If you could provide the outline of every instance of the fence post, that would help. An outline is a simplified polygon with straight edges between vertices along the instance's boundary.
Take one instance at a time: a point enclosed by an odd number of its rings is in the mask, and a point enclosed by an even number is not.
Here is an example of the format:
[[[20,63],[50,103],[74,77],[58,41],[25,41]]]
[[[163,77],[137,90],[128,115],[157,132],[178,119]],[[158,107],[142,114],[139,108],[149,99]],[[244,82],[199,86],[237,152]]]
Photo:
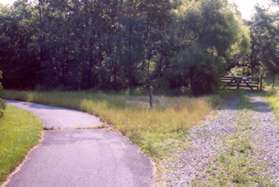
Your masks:
[[[260,91],[263,91],[263,75],[261,73],[260,78]]]

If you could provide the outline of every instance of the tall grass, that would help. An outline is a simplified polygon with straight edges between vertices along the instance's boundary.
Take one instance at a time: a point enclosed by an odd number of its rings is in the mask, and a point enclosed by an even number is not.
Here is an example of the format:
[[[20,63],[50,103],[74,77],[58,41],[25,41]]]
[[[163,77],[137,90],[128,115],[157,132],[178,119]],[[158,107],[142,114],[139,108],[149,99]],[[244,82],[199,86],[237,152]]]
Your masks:
[[[272,109],[278,121],[279,119],[279,86],[277,83],[273,89],[271,83],[265,83],[267,84],[266,87],[266,91],[267,91],[265,95],[266,97],[266,101],[267,101],[269,105]]]
[[[139,145],[143,151],[155,159],[164,156],[168,151],[184,142],[186,133],[188,129],[198,124],[216,105],[219,100],[217,96],[212,96],[193,98],[185,96],[175,97],[155,96],[155,107],[151,111],[148,107],[148,98],[143,96],[131,96],[125,95],[84,92],[65,92],[53,91],[49,92],[27,91],[6,91],[1,95],[6,98],[59,106],[75,109],[87,112],[98,116],[107,123],[111,124],[122,133],[130,138],[131,141]]]
[[[4,112],[4,116],[0,120],[0,185],[10,173],[17,165],[21,163],[27,153],[33,146],[37,144],[40,138],[41,133],[42,129],[41,122],[35,117],[30,113],[16,108],[12,106],[8,106]]]

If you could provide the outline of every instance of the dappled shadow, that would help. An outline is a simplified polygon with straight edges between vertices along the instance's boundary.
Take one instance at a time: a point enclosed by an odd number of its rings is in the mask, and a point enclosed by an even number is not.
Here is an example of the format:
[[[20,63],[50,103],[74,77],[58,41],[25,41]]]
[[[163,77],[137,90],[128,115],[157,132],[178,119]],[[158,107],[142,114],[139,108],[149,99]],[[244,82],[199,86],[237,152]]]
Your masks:
[[[268,96],[268,92],[251,92],[245,91],[247,92],[241,91],[242,92],[234,91],[236,92],[232,92],[226,101],[228,103],[224,103],[218,110],[249,110],[257,112],[265,113],[272,112],[272,109],[264,99],[257,99],[259,98]]]
[[[254,111],[259,112],[263,112],[261,113],[268,112],[272,112],[272,108],[269,106],[268,105],[265,101],[250,101],[250,102],[253,107],[249,108],[252,109]]]
[[[239,102],[240,104],[240,99],[236,96],[229,96],[228,99],[225,100],[225,104],[224,102],[217,110],[219,111],[226,110],[238,110]]]

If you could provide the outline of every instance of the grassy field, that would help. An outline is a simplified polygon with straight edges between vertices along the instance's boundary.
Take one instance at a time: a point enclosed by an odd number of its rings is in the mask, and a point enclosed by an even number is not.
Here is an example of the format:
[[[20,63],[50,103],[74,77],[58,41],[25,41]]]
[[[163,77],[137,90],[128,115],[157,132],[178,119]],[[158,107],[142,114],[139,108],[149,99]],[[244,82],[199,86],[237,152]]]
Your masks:
[[[8,106],[4,112],[4,117],[0,119],[0,185],[10,173],[14,170],[17,165],[19,165],[24,158],[27,153],[31,148],[37,144],[40,138],[42,129],[41,122],[35,117],[30,113],[16,108],[12,106]]]
[[[4,91],[3,96],[7,98],[60,106],[81,110],[98,116],[106,122],[113,125],[113,126],[131,139],[135,143],[139,145],[143,151],[149,155],[154,159],[160,158],[165,155],[173,148],[185,144],[185,134],[188,129],[198,124],[216,105],[220,100],[218,96],[212,96],[193,98],[185,96],[179,97],[175,97],[155,96],[155,107],[151,111],[148,107],[148,99],[144,96],[131,96],[125,95],[84,92],[39,92],[17,91]]]

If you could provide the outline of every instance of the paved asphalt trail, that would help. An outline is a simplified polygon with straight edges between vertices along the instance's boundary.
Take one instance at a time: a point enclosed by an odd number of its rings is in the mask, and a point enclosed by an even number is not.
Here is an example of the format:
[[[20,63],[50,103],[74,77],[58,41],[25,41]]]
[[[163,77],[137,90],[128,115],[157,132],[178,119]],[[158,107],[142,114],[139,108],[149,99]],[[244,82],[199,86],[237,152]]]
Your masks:
[[[135,187],[154,186],[154,182],[151,162],[139,151],[138,147],[130,143],[128,139],[118,134],[107,129],[98,129],[102,124],[98,118],[82,112],[61,108],[23,102],[9,101],[9,103],[18,107],[32,112],[41,118],[46,129],[52,129],[45,131],[42,143],[31,153],[18,172],[13,175],[6,185],[10,187],[70,187],[74,186],[91,187]]]

